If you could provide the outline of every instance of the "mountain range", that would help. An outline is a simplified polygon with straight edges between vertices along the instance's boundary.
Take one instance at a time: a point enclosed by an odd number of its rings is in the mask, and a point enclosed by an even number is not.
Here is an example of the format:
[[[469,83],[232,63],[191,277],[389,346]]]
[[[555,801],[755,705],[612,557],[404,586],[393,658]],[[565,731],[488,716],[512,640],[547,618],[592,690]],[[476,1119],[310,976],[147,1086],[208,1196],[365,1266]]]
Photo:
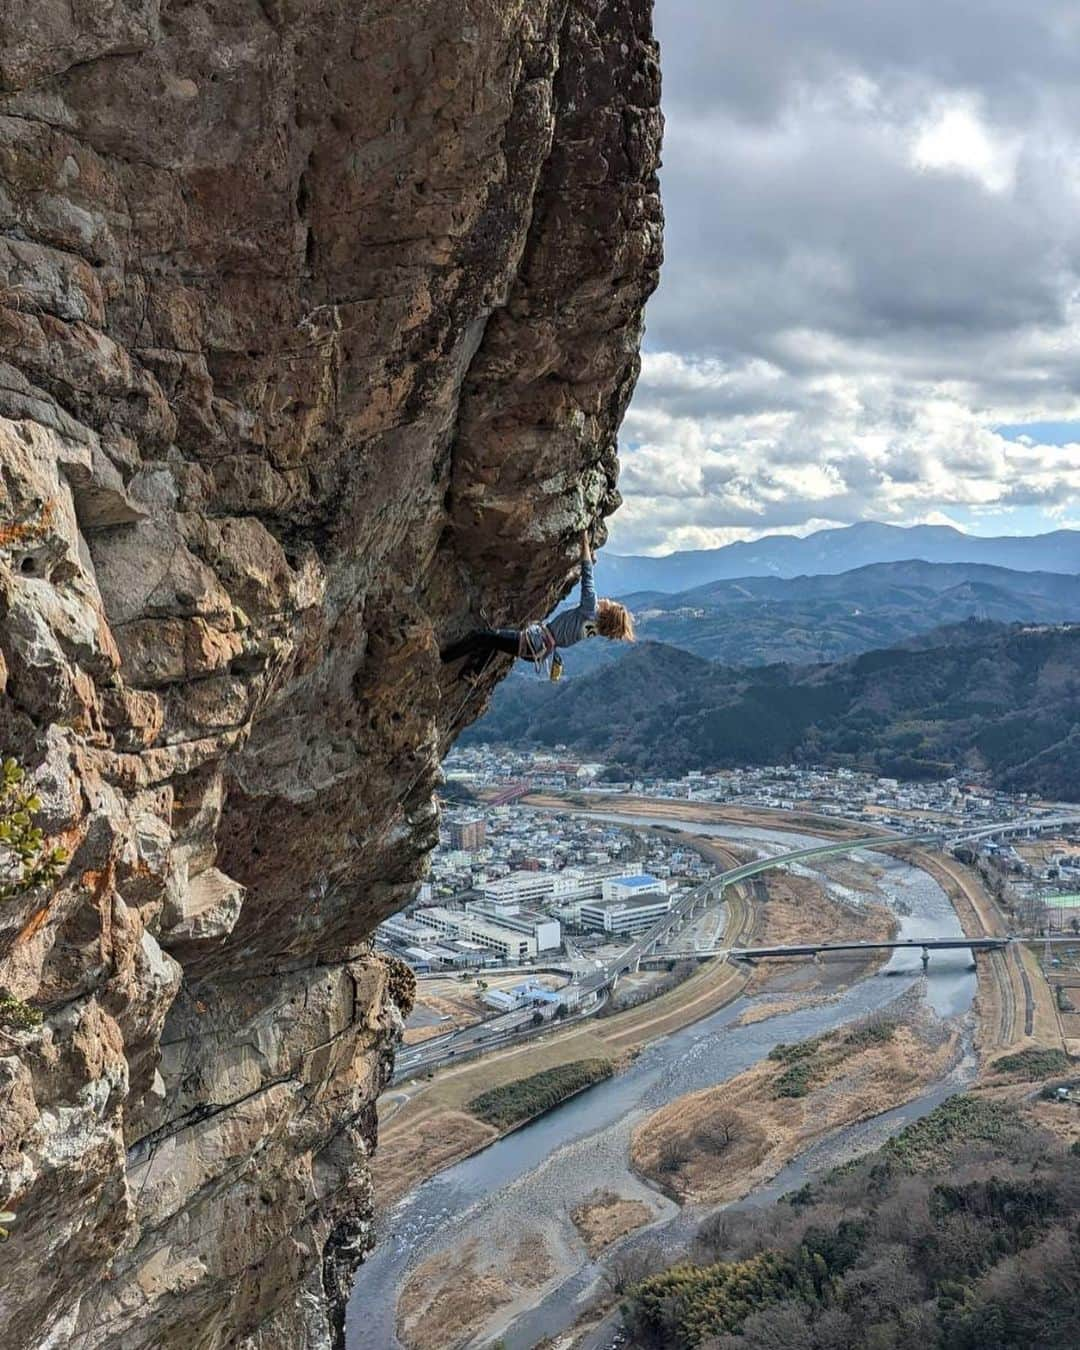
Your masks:
[[[775,763],[826,763],[912,780],[984,772],[997,787],[1080,801],[1080,625],[1040,628],[971,621],[916,638],[912,643],[811,666],[780,664],[752,669],[724,666],[664,644],[645,642],[610,666],[564,684],[508,682],[498,692],[490,713],[467,734],[467,739],[516,744],[562,745],[633,774],[680,774],[688,770]]]
[[[846,573],[792,578],[752,577],[713,581],[703,586],[671,594],[656,591],[636,592],[624,597],[635,614],[640,639],[658,641],[731,665],[826,662],[880,647],[892,646],[938,627],[974,617],[1002,622],[1049,623],[1080,621],[1080,575],[1017,571],[984,564],[905,562],[872,564]],[[574,679],[626,656],[626,646],[592,641],[565,653],[567,678]],[[512,686],[528,678],[524,667],[518,668]]]
[[[1080,621],[1080,575],[1017,571],[983,564],[906,561],[874,564],[839,574],[791,578],[757,577],[713,581],[704,586],[669,595],[655,592],[636,593],[626,598],[637,617],[640,637],[670,644],[707,658],[740,665],[830,661],[878,647],[891,646],[924,632],[973,617],[1004,622],[1053,623]],[[567,663],[577,672],[576,652],[569,654]]]
[[[940,563],[980,563],[1022,571],[1080,573],[1080,530],[1060,530],[1033,536],[978,537],[948,526],[926,525],[903,527],[874,521],[818,531],[807,536],[773,535],[750,542],[737,542],[717,549],[676,552],[661,558],[603,553],[596,569],[601,590],[615,597],[641,591],[679,592],[718,580],[755,576],[790,577],[841,573],[872,564],[916,559]]]

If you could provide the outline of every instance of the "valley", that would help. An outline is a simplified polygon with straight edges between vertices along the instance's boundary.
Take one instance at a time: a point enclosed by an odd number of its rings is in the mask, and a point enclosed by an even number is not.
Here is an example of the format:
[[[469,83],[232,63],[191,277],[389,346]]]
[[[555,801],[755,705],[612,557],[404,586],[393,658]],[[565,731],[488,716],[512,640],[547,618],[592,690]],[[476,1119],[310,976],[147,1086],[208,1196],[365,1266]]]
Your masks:
[[[866,652],[837,662],[808,666],[726,667],[661,643],[642,643],[594,673],[556,685],[520,680],[504,684],[486,717],[463,738],[466,743],[551,747],[558,743],[607,765],[611,780],[778,763],[851,769],[907,781],[939,781],[958,777],[1006,790],[1072,801],[1080,794],[1080,624],[1029,627],[972,621],[928,634],[909,645]]]
[[[644,1243],[675,1244],[712,1208],[767,1189],[804,1155],[815,1169],[868,1145],[864,1119],[889,1132],[978,1078],[995,1055],[1029,1045],[1062,1045],[1049,996],[1031,1035],[1006,1006],[991,964],[958,953],[936,953],[924,977],[913,953],[897,953],[883,962],[776,963],[741,975],[715,961],[657,1001],[461,1068],[446,1070],[386,1103],[379,1158],[391,1179],[383,1188],[383,1244],[360,1274],[354,1304],[365,1313],[347,1324],[351,1350],[392,1343],[421,1350],[468,1345],[534,1346],[543,1333],[563,1345],[606,1345],[603,1314],[619,1264]],[[949,931],[977,937],[1001,921],[976,879],[952,860],[922,854],[907,861],[875,856],[856,892],[854,860],[812,862],[750,882],[728,915],[724,942],[749,931],[770,942],[869,924],[907,932]],[[599,1053],[615,1059],[616,1075],[501,1139],[492,1132],[461,1134],[462,1162],[414,1149],[411,1167],[394,1169],[394,1155],[407,1138],[445,1137],[444,1124],[469,1118],[467,1104],[479,1088]],[[809,847],[821,839],[754,823],[719,823],[713,809],[683,805],[679,824],[722,863],[726,849]],[[810,1040],[830,1064],[801,1099],[770,1105],[770,1052]],[[718,1152],[732,1163],[719,1192],[714,1167],[705,1166],[706,1190],[696,1181],[702,1144],[716,1151],[722,1128],[691,1102],[706,1102],[727,1082],[718,1099],[726,1108],[733,1093],[740,1119]],[[851,1052],[828,1049],[862,1034],[860,1028],[879,1028]],[[623,818],[641,825],[640,800]],[[672,812],[650,818],[671,828]],[[600,1315],[599,1332],[584,1329]],[[945,887],[964,897],[954,905]]]

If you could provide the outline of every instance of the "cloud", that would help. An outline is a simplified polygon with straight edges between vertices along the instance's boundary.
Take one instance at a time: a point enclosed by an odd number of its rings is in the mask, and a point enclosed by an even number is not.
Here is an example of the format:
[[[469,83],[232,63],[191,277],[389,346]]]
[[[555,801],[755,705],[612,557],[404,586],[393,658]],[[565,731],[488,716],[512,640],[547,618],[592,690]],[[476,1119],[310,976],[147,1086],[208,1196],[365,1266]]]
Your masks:
[[[1037,505],[1047,516],[1047,526],[1080,498],[1080,444],[1048,445],[998,434],[964,394],[977,387],[971,381],[958,389],[855,372],[789,381],[793,395],[783,407],[771,399],[757,412],[743,408],[762,387],[760,363],[751,359],[744,368],[707,357],[700,362],[671,352],[645,355],[639,393],[624,425],[623,484],[626,506],[617,518],[623,539],[644,550],[703,546],[704,538],[725,542],[782,529],[803,531],[809,520],[843,525],[867,518],[909,523],[941,518],[952,507],[980,513]]]
[[[1015,185],[1020,143],[1019,138],[995,139],[988,131],[971,99],[951,99],[921,128],[913,148],[913,160],[917,167],[948,172],[953,171],[972,177],[989,192],[1004,192]]]
[[[764,0],[752,6],[717,6],[713,0],[664,0],[656,9],[663,50],[667,128],[663,184],[668,219],[665,272],[650,308],[643,375],[622,435],[624,509],[613,521],[613,546],[623,551],[690,546],[690,541],[868,518],[913,521],[961,507],[969,513],[1037,504],[1049,522],[1080,500],[1080,477],[1067,447],[1007,440],[992,428],[1080,418],[1080,79],[1080,20],[1071,4],[1002,0],[911,0],[903,6],[820,0],[811,6]]]

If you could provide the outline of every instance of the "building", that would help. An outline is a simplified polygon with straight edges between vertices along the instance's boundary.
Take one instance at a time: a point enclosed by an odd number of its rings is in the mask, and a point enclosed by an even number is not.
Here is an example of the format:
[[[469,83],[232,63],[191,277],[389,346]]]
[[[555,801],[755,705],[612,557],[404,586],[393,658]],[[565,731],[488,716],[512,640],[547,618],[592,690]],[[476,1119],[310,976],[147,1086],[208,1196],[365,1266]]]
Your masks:
[[[602,898],[606,901],[623,901],[637,898],[646,895],[656,894],[665,895],[667,890],[666,883],[648,872],[634,875],[625,875],[608,878],[602,882]]]
[[[626,864],[607,861],[584,866],[566,867],[557,879],[556,898],[567,903],[582,899],[601,897],[603,880],[625,874]]]
[[[533,981],[526,981],[509,989],[489,989],[482,997],[482,1003],[500,1011],[514,1011],[524,1007],[541,1005],[548,1006],[556,1006],[563,1001],[560,993],[549,989]]]
[[[501,957],[506,963],[527,960],[537,955],[536,937],[474,914],[451,911],[439,905],[416,913],[416,920],[441,935],[474,944]]]
[[[552,900],[557,905],[559,914],[564,921],[576,925],[581,923],[581,903],[587,900],[601,898],[604,879],[625,874],[625,864],[609,862],[586,866],[567,867],[556,876]]]
[[[652,892],[628,899],[584,902],[581,907],[581,922],[585,927],[619,936],[626,936],[645,931],[670,911],[672,896],[662,893]]]
[[[549,872],[518,870],[487,884],[484,889],[484,900],[521,905],[552,899],[557,874]]]
[[[559,949],[562,942],[560,921],[533,910],[524,909],[509,901],[492,901],[484,899],[470,902],[466,906],[467,912],[490,920],[498,925],[517,932],[529,934],[535,939],[537,952]]]
[[[424,947],[437,942],[438,933],[433,927],[421,923],[414,919],[396,915],[384,921],[376,931],[376,936],[383,941],[403,946],[411,946]]]
[[[462,821],[451,821],[449,829],[450,844],[453,849],[468,852],[474,852],[484,847],[486,842],[486,822],[481,817]]]

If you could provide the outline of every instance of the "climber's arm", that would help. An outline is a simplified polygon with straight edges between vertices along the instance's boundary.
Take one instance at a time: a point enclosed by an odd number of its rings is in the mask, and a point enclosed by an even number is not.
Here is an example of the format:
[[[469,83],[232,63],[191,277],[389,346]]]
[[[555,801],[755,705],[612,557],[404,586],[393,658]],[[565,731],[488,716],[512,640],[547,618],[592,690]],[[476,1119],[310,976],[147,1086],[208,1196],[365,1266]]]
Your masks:
[[[597,608],[597,598],[593,573],[593,562],[588,529],[584,530],[581,537],[581,595],[579,608],[583,615],[590,618],[596,614]]]

